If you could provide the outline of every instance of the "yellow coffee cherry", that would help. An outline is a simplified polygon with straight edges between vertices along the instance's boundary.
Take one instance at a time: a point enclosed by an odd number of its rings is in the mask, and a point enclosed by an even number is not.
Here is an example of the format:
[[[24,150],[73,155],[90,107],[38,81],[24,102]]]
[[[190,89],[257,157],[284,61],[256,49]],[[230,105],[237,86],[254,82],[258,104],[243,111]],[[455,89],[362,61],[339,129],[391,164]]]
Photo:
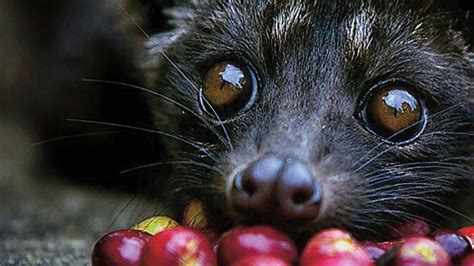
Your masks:
[[[165,230],[173,228],[179,226],[179,223],[171,218],[166,216],[155,216],[147,219],[135,225],[130,229],[133,229],[143,231],[148,233],[154,235]]]

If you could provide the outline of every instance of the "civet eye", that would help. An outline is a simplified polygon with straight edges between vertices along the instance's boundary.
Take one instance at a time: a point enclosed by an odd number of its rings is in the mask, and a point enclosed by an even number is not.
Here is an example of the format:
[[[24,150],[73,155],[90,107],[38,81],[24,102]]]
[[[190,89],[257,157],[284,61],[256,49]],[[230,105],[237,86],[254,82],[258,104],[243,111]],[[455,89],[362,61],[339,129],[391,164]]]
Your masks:
[[[205,76],[203,80],[200,96],[200,104],[202,109],[212,117],[218,115],[220,119],[226,119],[236,115],[248,109],[255,101],[257,89],[257,81],[254,73],[249,67],[229,62],[220,62],[211,67]]]
[[[368,129],[384,138],[388,141],[395,142],[401,142],[408,141],[416,137],[423,128],[426,121],[426,114],[423,104],[417,96],[406,89],[402,87],[386,87],[372,92],[366,100],[361,116]]]

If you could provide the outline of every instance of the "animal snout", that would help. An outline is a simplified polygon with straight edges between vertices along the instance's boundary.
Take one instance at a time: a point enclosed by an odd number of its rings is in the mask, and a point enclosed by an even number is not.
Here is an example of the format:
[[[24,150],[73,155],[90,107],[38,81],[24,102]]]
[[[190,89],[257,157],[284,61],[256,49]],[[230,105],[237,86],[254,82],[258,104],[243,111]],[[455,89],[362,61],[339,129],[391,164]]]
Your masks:
[[[280,157],[273,155],[269,155],[254,162],[246,169],[240,173],[235,177],[230,197],[233,205],[237,211],[250,217],[254,215],[260,216],[254,218],[266,218],[262,215],[277,215],[271,218],[273,219],[288,221],[299,220],[311,220],[317,217],[322,197],[322,193],[320,184],[311,172],[310,168],[304,161],[287,157]]]

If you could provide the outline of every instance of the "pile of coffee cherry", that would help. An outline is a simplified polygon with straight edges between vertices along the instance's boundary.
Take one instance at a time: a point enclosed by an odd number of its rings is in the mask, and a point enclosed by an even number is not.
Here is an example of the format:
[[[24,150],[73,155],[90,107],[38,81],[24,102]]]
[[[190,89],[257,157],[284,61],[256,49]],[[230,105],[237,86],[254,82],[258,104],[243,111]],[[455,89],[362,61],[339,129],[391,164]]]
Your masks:
[[[396,229],[398,241],[377,243],[367,242],[359,242],[346,231],[339,229],[326,229],[314,235],[308,242],[298,257],[298,249],[289,237],[273,228],[268,226],[237,227],[219,236],[209,228],[200,202],[193,202],[186,209],[182,226],[167,216],[152,217],[134,226],[130,229],[115,231],[104,236],[95,244],[92,256],[92,266],[125,265],[153,266],[157,265],[172,266],[212,266],[216,265],[233,266],[288,266],[292,265],[313,266],[331,266],[335,265],[356,266],[384,265],[391,266],[447,266],[451,265],[474,266],[474,226],[463,228],[457,231],[443,230],[432,231],[424,221],[414,221]]]

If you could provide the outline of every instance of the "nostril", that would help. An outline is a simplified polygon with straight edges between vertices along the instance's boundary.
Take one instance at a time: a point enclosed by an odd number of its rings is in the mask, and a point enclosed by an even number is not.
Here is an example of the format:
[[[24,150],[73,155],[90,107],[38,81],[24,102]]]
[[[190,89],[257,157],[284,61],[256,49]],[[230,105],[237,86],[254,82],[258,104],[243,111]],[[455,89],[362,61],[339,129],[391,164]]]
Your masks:
[[[313,192],[307,189],[301,188],[303,189],[299,189],[295,190],[292,196],[292,200],[296,205],[300,205],[305,203],[311,200],[312,196],[313,196]]]
[[[251,196],[255,194],[258,188],[257,189],[257,185],[254,180],[242,174],[239,174],[236,178],[234,182],[235,188],[240,191],[245,193]]]
[[[320,184],[313,175],[310,168],[305,162],[297,160],[293,160],[290,162],[285,164],[284,168],[281,172],[278,181],[278,199],[280,206],[279,212],[285,219],[290,220],[300,219],[309,220],[314,219],[318,215],[321,203],[322,195]]]
[[[268,213],[271,209],[271,205],[275,198],[275,191],[279,172],[280,172],[284,163],[283,160],[275,156],[270,155],[254,162],[241,172],[235,176],[233,183],[233,187],[230,195],[232,203],[236,210],[243,213],[260,214]]]
[[[250,195],[256,194],[255,193],[257,189],[257,185],[253,181],[249,179],[245,179],[244,181],[243,179],[243,188],[246,193]]]

